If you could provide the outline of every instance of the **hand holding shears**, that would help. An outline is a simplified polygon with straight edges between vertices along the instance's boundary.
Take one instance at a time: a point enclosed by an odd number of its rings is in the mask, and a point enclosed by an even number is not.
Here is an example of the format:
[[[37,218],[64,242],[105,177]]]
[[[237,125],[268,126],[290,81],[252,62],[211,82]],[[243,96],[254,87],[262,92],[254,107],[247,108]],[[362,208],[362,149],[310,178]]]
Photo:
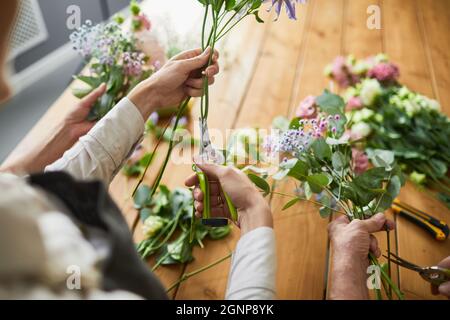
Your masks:
[[[196,173],[198,178],[200,189],[202,191],[204,199],[203,204],[202,224],[215,227],[223,226],[228,224],[228,219],[224,217],[214,218],[211,215],[211,205],[210,182],[206,174],[200,170],[197,166],[193,165],[193,169]],[[209,135],[206,119],[200,119],[200,131],[201,135],[199,156],[203,162],[212,164],[221,165],[225,165],[225,158],[223,153],[213,147]],[[224,199],[222,200],[220,195],[216,200],[216,202],[220,203],[224,200],[231,217],[234,222],[236,222],[238,218],[237,211],[231,200],[223,189],[221,193]],[[219,184],[216,185],[220,188]]]

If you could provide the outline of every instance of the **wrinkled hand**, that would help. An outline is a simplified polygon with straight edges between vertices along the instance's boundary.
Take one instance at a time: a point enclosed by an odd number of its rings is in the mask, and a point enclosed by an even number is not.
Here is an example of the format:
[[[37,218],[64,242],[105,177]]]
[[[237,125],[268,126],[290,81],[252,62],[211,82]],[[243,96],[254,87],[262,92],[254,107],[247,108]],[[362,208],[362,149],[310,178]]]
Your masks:
[[[225,217],[230,218],[230,214],[224,200],[223,190],[225,191],[232,201],[238,212],[238,225],[241,229],[241,235],[262,226],[273,227],[273,221],[271,212],[268,204],[257,189],[244,173],[235,168],[210,164],[202,163],[200,158],[193,159],[197,166],[207,175],[210,185],[210,193],[211,215],[217,217]],[[186,179],[185,184],[189,187],[195,186],[193,193],[196,212],[197,217],[201,217],[203,210],[203,202],[204,196],[198,185],[198,176],[195,174]]]
[[[199,97],[203,95],[203,81],[202,76],[206,75],[209,85],[214,84],[214,77],[219,71],[218,59],[219,55],[217,51],[214,52],[211,65],[203,71],[203,69],[208,63],[210,56],[211,49],[207,48],[204,52],[198,49],[183,52],[169,60],[163,67],[148,79],[140,83],[127,97],[140,109],[146,119],[148,114],[158,109],[177,105],[182,101],[189,96],[194,97]]]
[[[432,293],[435,295],[440,294],[446,296],[449,300],[450,298],[450,281],[442,284],[439,287],[435,286],[432,285]],[[450,256],[446,258],[439,263],[438,266],[443,268],[450,269]]]
[[[67,114],[63,121],[62,126],[66,128],[68,133],[68,137],[74,144],[81,137],[88,133],[97,122],[89,121],[88,122],[87,118],[96,101],[105,93],[106,89],[106,84],[102,83],[98,88],[94,89],[91,93],[86,96],[73,106],[71,111]]]
[[[377,239],[371,234],[373,233],[385,230],[386,226],[391,230],[395,228],[395,223],[387,219],[384,214],[379,213],[366,220],[360,220],[356,219],[350,222],[346,216],[342,216],[330,223],[328,229],[331,241],[335,252],[345,256],[361,259],[361,261],[366,261],[368,258],[369,251],[378,257],[381,255]]]
[[[372,234],[379,231],[385,230],[386,226],[390,229],[394,229],[395,225],[392,221],[386,219],[385,215],[380,213],[367,220],[354,220],[350,222],[346,216],[342,216],[330,223],[328,228],[332,246],[332,261],[330,274],[331,278],[330,284],[329,299],[348,300],[364,300],[369,298],[368,289],[366,285],[367,271],[369,264],[368,254],[371,252],[377,256],[381,255],[377,240]]]

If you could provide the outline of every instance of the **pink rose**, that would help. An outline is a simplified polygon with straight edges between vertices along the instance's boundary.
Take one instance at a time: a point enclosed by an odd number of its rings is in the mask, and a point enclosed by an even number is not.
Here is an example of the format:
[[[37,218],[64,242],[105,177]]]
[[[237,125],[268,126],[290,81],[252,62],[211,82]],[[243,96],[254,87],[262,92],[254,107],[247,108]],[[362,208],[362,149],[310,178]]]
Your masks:
[[[310,95],[311,96],[308,96],[301,102],[296,111],[296,116],[300,118],[307,119],[313,119],[317,117],[317,108],[315,102],[316,98],[315,97]]]
[[[370,78],[374,78],[381,82],[394,82],[399,78],[400,74],[399,69],[395,64],[389,63],[380,63],[378,64],[368,71],[368,75]]]
[[[151,23],[147,16],[146,15],[142,13],[137,18],[141,23],[144,28],[148,31],[151,29]]]
[[[347,103],[347,109],[348,111],[361,109],[363,106],[363,104],[360,98],[358,97],[351,97]]]
[[[341,88],[346,88],[350,86],[354,85],[360,81],[360,77],[352,72],[351,67],[347,65],[346,58],[342,56],[338,56],[334,61],[332,65],[332,69],[331,73],[332,77],[337,83]]]
[[[352,167],[355,173],[359,175],[360,174],[364,173],[368,168],[369,164],[369,160],[367,155],[362,151],[355,148],[352,148]]]

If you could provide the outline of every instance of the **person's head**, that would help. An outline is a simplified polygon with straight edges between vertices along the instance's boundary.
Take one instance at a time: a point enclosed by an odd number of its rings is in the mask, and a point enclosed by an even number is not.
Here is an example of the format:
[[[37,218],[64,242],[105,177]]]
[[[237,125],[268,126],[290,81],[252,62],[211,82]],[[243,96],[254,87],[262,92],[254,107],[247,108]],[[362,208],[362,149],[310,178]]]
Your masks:
[[[0,15],[0,103],[7,99],[10,95],[10,88],[7,81],[5,77],[5,66],[8,48],[9,39],[10,33],[15,19],[16,11],[20,0],[9,0],[3,2],[1,6]]]

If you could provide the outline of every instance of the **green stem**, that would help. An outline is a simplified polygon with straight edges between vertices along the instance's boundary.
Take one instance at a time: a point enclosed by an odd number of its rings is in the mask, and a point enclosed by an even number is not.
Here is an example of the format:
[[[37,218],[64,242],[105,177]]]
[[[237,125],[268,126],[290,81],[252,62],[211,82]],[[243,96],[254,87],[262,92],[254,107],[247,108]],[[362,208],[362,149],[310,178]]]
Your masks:
[[[164,135],[169,126],[171,121],[170,120],[164,128],[161,135],[158,139],[156,145],[155,145],[151,154],[150,159],[145,167],[145,168],[139,179],[139,180],[133,191],[132,196],[133,198],[137,190],[142,183],[145,176],[150,165],[153,161],[153,159],[156,153],[156,151],[160,144],[163,140]]]
[[[229,253],[229,254],[214,262],[203,267],[192,272],[183,274],[178,281],[177,281],[173,284],[167,289],[166,293],[168,293],[183,282],[196,275],[213,267],[217,265],[226,260],[232,256],[232,253]]]
[[[279,192],[272,191],[268,193],[270,194],[279,195],[293,198],[297,198],[300,200],[309,202],[314,204],[319,205],[326,208],[338,213],[342,214],[347,215],[347,213],[332,208],[328,206],[324,206],[323,204],[316,201],[310,200],[305,198],[301,198],[297,196]]]
[[[174,142],[174,138],[179,121],[183,114],[191,98],[189,97],[183,102],[181,104],[178,111],[173,129],[169,143],[169,147],[165,158],[163,164],[153,185],[150,192],[150,198],[152,198],[156,192],[158,188],[165,170],[167,166],[169,159],[173,150]]]
[[[209,4],[207,4],[205,10],[205,12],[202,27],[202,51],[204,51],[206,49],[205,44],[205,28],[208,14],[208,10]]]

